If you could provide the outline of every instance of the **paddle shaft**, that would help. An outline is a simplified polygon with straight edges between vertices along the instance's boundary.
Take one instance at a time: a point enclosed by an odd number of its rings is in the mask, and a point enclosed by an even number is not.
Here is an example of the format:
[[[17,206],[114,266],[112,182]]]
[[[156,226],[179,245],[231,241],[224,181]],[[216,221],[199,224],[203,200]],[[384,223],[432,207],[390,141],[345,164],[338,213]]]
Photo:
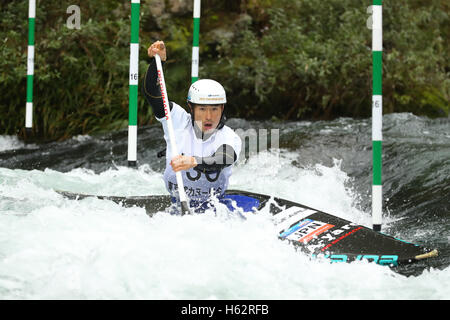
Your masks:
[[[178,151],[176,143],[175,135],[170,110],[168,97],[166,87],[163,73],[161,59],[157,53],[155,56],[159,81],[165,114],[165,118],[167,123],[167,133],[169,137],[172,153],[172,155],[178,155]],[[184,185],[180,170],[176,174],[176,180],[177,180],[179,196],[181,204],[181,211],[182,215],[190,213],[189,208],[187,201],[187,196],[184,189]]]

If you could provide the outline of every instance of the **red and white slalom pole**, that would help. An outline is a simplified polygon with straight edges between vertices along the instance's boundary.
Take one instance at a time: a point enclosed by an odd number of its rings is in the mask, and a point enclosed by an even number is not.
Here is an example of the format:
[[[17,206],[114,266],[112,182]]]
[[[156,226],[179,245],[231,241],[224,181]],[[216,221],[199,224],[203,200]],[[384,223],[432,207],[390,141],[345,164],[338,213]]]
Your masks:
[[[156,54],[155,57],[157,67],[157,71],[162,95],[165,114],[165,118],[167,123],[167,127],[172,153],[172,155],[178,155],[178,149],[176,143],[175,135],[173,126],[172,119],[170,112],[169,102],[166,88],[162,66],[160,55]],[[179,170],[176,174],[176,178],[178,186],[178,189],[181,206],[181,213],[182,215],[190,213],[187,196],[184,189],[184,184],[182,178],[181,172]]]

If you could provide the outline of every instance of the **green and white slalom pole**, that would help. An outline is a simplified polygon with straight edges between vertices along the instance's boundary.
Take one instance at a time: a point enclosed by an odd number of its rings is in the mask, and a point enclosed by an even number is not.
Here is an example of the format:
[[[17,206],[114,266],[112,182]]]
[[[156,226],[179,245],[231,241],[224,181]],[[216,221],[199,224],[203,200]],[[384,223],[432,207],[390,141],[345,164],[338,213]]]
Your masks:
[[[200,22],[201,4],[201,0],[194,0],[193,19],[193,36],[192,57],[191,80],[191,84],[198,80],[199,60],[199,40]]]
[[[29,5],[28,22],[29,26],[28,41],[27,64],[27,87],[26,104],[25,125],[25,129],[27,134],[31,134],[32,129],[33,117],[33,89],[34,67],[35,45],[35,26],[36,4],[36,0],[29,0]]]
[[[140,0],[131,0],[131,29],[130,52],[129,82],[129,117],[128,140],[128,166],[136,167],[137,157],[137,128],[138,94],[138,82],[139,60],[139,26],[140,4]]]
[[[372,197],[372,208],[373,230],[380,231],[382,222],[382,0],[373,0],[372,12],[373,16],[372,33],[372,45],[373,67],[373,86],[372,109],[372,139],[373,161],[373,174]]]

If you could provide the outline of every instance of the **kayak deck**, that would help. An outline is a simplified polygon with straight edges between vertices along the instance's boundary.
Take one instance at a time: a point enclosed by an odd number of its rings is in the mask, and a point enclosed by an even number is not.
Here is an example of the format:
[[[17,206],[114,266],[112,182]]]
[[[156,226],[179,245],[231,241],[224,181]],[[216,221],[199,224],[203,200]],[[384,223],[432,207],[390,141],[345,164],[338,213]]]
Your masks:
[[[367,261],[387,266],[396,267],[426,260],[438,256],[438,251],[401,240],[341,218],[292,201],[261,194],[238,190],[228,190],[224,195],[233,201],[233,206],[248,212],[250,204],[254,206],[252,212],[257,212],[269,205],[269,212],[273,214],[273,220],[277,228],[279,239],[288,241],[301,251],[306,253],[315,258],[320,257],[326,258],[333,262]],[[79,200],[89,197],[96,197],[100,199],[110,200],[128,207],[136,206],[144,208],[150,216],[157,212],[163,211],[172,204],[169,195],[133,196],[121,197],[77,194],[63,191],[57,191],[68,199]]]

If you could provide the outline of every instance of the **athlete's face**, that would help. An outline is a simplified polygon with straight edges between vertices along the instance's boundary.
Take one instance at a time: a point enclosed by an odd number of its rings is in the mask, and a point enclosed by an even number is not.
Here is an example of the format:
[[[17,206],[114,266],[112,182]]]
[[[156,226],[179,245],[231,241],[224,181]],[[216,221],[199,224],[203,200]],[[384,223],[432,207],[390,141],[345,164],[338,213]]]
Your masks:
[[[208,133],[217,128],[221,118],[224,107],[224,105],[193,105],[194,111],[194,120],[197,125],[204,133]]]

